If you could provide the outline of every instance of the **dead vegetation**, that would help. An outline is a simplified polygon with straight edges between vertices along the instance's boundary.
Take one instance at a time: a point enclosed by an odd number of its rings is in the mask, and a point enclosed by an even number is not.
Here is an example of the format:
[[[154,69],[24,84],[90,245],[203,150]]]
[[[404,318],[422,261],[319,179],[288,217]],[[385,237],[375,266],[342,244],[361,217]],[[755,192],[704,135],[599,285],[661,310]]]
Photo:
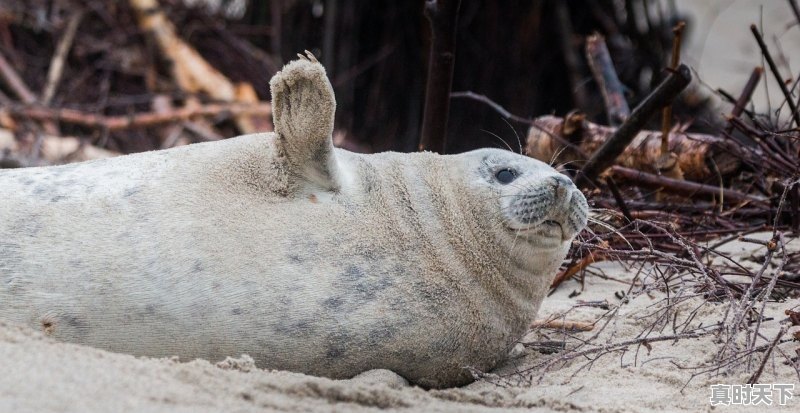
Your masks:
[[[588,328],[576,328],[567,312],[554,320],[538,320],[532,327],[544,339],[523,344],[546,355],[525,369],[501,376],[472,371],[476,376],[503,385],[538,384],[549,371],[572,367],[576,375],[604,357],[618,357],[624,366],[627,354],[633,353],[633,365],[641,365],[640,352],[650,353],[653,343],[666,342],[675,345],[704,336],[712,336],[717,355],[689,365],[671,361],[675,368],[690,372],[687,385],[697,376],[715,376],[747,372],[749,384],[758,383],[766,367],[780,363],[794,369],[800,381],[800,345],[780,345],[799,341],[798,333],[787,335],[788,329],[800,325],[797,252],[788,251],[785,244],[797,235],[800,174],[800,119],[796,103],[798,81],[782,79],[757,27],[750,28],[773,75],[777,77],[783,97],[775,112],[759,114],[745,108],[764,71],[758,66],[737,99],[722,91],[716,91],[734,105],[717,132],[702,134],[685,132],[688,125],[671,126],[670,102],[689,82],[670,86],[670,77],[691,77],[675,57],[668,71],[670,75],[630,112],[600,36],[591,36],[585,43],[593,77],[602,91],[610,127],[589,122],[581,111],[572,111],[564,117],[544,116],[530,120],[513,115],[487,97],[464,91],[457,95],[487,104],[508,120],[530,125],[525,153],[558,166],[584,187],[596,214],[551,288],[558,289],[567,279],[601,275],[591,265],[603,261],[618,261],[636,274],[632,280],[617,280],[628,287],[617,295],[621,303],[580,303],[576,306],[594,305],[608,310]],[[605,330],[618,321],[619,311],[632,299],[655,292],[665,297],[642,311],[624,316],[643,321],[645,326],[637,337],[619,338]],[[747,265],[721,249],[732,241],[759,244],[766,252]],[[726,305],[724,313],[713,325],[698,323],[695,317],[704,307]],[[765,309],[768,302],[786,302],[785,318],[767,317]],[[643,126],[664,107],[664,123],[661,131],[643,130]],[[779,326],[777,335],[764,335],[763,325]],[[771,234],[766,240],[749,236],[755,233]],[[676,28],[676,43],[680,41],[680,28]]]

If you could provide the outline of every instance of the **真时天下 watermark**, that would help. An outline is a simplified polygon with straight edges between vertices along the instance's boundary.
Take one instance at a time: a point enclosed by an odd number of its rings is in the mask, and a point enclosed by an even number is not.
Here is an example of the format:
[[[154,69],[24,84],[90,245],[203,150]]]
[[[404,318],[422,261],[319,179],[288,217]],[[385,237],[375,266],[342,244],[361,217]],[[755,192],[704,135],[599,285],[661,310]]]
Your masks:
[[[711,393],[710,402],[711,406],[724,405],[748,405],[757,406],[786,405],[793,398],[794,384],[748,384],[744,385],[736,384],[716,384],[710,386]]]

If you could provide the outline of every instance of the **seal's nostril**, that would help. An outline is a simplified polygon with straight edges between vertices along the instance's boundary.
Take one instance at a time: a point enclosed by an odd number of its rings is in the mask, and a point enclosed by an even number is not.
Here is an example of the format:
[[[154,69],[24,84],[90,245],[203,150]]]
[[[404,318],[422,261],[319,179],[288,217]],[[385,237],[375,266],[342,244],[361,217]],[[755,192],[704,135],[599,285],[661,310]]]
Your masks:
[[[571,180],[567,177],[559,174],[551,176],[554,183],[553,189],[558,199],[566,199],[571,191],[570,190],[574,185]]]
[[[566,176],[561,174],[556,174],[558,175],[553,175],[552,178],[554,180],[556,184],[556,188],[560,187],[561,186],[568,188],[574,186],[574,184],[570,178]]]

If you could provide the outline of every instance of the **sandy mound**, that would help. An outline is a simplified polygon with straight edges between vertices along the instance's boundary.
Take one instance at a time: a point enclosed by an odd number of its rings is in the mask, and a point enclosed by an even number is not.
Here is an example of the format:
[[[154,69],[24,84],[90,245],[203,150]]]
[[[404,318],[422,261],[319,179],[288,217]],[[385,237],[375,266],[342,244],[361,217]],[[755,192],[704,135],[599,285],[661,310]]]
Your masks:
[[[655,341],[612,353],[592,352],[562,364],[553,358],[567,353],[546,354],[529,350],[478,382],[459,389],[427,391],[393,380],[391,375],[375,375],[339,381],[287,372],[257,369],[247,355],[214,364],[204,360],[181,362],[169,359],[138,358],[55,341],[28,329],[0,323],[0,412],[93,412],[126,411],[155,412],[371,411],[381,409],[467,412],[496,410],[638,412],[711,411],[709,384],[742,384],[751,376],[742,370],[712,377],[690,368],[712,360],[720,346],[711,334],[691,339]],[[651,330],[664,305],[664,295],[652,292],[620,298],[619,291],[628,289],[625,282],[643,271],[612,262],[595,265],[595,274],[587,277],[582,293],[578,282],[570,281],[544,302],[541,317],[564,315],[571,321],[596,321],[615,308],[617,313],[592,332],[572,333],[540,329],[529,334],[522,342],[532,344],[550,341],[569,343],[598,334],[595,342],[609,345],[639,338],[644,331]],[[712,326],[724,317],[727,303],[708,303],[697,295],[672,305],[678,315],[649,337],[667,337],[684,327]],[[785,360],[794,355],[799,343],[788,341],[778,345],[760,377],[759,383],[795,383],[795,394],[800,393],[798,372]],[[791,326],[783,312],[798,305],[792,300],[768,303],[761,331],[766,339],[773,339],[781,327]],[[745,263],[759,253],[757,245],[732,243],[728,251]],[[783,406],[770,406],[768,411],[797,411],[800,395]],[[728,406],[723,411],[756,411],[767,407]],[[786,339],[799,328],[789,327]],[[756,366],[761,362],[760,354],[752,359]]]

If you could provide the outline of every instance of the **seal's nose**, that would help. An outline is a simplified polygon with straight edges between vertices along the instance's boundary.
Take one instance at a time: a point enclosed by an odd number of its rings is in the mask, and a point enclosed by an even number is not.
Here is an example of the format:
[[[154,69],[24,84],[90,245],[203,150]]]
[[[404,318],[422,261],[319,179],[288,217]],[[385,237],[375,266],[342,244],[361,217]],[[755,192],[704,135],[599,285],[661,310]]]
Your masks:
[[[560,200],[569,199],[573,190],[575,189],[574,183],[567,177],[561,174],[558,174],[551,177],[554,182],[554,187],[556,199]]]
[[[561,174],[555,174],[550,177],[553,186],[554,200],[553,208],[549,209],[548,214],[548,219],[557,222],[561,225],[564,240],[573,237],[585,227],[588,217],[588,206],[585,198],[569,177]]]

